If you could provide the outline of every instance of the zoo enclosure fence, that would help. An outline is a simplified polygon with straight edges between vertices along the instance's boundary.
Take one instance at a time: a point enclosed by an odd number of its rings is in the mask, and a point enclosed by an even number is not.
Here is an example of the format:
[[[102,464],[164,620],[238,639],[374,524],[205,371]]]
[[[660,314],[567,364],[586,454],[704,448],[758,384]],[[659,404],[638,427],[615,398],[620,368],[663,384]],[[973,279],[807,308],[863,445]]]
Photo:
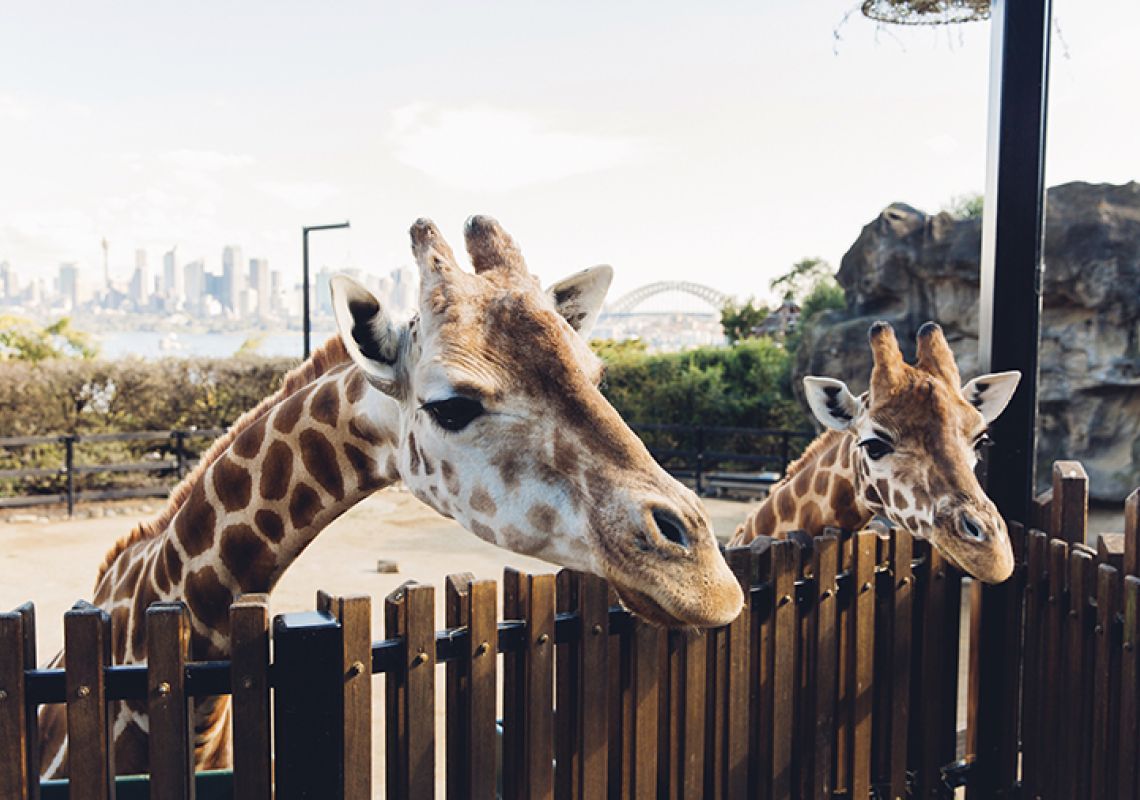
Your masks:
[[[4,482],[47,481],[47,491],[29,491],[27,486],[12,491],[12,496],[0,496],[0,509],[66,504],[70,516],[77,502],[167,495],[174,481],[180,480],[197,463],[198,449],[191,448],[190,442],[205,440],[206,444],[226,432],[222,429],[177,429],[173,430],[13,437],[0,437],[0,451],[22,452],[29,448],[50,449],[54,466],[0,468],[0,492]],[[655,458],[677,477],[691,481],[699,493],[736,490],[762,491],[781,477],[789,463],[814,436],[814,432],[735,427],[666,425],[633,425],[633,429],[644,437]],[[143,457],[114,463],[78,463],[98,456],[83,457],[82,446],[125,442],[130,448],[144,446]],[[92,475],[144,475],[143,485],[97,489],[83,484]]]
[[[1054,469],[1053,490],[1035,501],[1029,527],[1010,523],[1017,561],[1012,579],[996,587],[972,584],[925,544],[898,530],[889,539],[870,531],[758,541],[725,554],[749,601],[732,624],[700,634],[653,629],[619,607],[604,581],[565,570],[556,575],[503,574],[503,620],[497,620],[497,583],[456,574],[445,582],[446,630],[434,630],[434,587],[407,583],[384,599],[384,640],[371,641],[369,598],[318,595],[316,611],[269,618],[265,596],[244,597],[231,608],[232,654],[228,662],[190,663],[187,612],[179,605],[153,605],[146,614],[150,664],[110,667],[110,622],[105,612],[80,604],[65,616],[66,669],[37,670],[32,605],[0,615],[0,798],[101,798],[149,789],[152,798],[200,797],[291,798],[371,798],[371,697],[374,674],[383,674],[386,796],[430,798],[436,788],[434,682],[445,682],[445,796],[527,798],[789,798],[950,797],[962,785],[968,797],[1137,798],[1140,712],[1140,489],[1127,500],[1124,533],[1101,538],[1096,551],[1084,546],[1088,485],[1081,465],[1062,461]],[[232,695],[235,746],[233,772],[192,774],[190,704],[221,693]],[[146,699],[150,717],[151,774],[147,778],[114,778],[110,752],[108,704],[125,698]],[[71,741],[71,785],[39,781],[35,710],[43,703],[66,703]],[[969,670],[958,671],[962,596],[969,598]],[[967,686],[965,738],[960,737],[959,686]],[[496,763],[497,701],[502,700],[501,766]],[[496,652],[503,657],[500,695]]]

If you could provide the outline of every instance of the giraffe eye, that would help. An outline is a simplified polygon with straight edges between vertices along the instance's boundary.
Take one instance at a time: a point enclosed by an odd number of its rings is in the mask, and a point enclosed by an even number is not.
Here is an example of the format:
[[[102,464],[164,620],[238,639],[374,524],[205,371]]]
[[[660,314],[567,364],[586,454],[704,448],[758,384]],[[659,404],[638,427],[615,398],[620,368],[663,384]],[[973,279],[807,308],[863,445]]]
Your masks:
[[[464,397],[457,396],[444,400],[425,404],[423,408],[440,427],[448,431],[456,432],[463,429],[484,412],[484,407],[479,401]]]
[[[859,443],[859,446],[864,448],[869,458],[876,461],[893,452],[893,448],[886,442],[877,438],[869,438]]]

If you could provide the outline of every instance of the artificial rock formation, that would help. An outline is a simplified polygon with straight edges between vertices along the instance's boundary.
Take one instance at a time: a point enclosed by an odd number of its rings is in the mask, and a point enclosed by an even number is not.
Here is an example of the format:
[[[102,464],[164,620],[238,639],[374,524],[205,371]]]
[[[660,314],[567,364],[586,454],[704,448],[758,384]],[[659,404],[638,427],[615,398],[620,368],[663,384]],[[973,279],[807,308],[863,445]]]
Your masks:
[[[1118,186],[1075,182],[1048,190],[1044,251],[1045,275],[1040,360],[1038,482],[1048,481],[1050,463],[1057,458],[1079,459],[1088,470],[1093,498],[1118,501],[1140,483],[1140,182]],[[871,322],[883,318],[893,323],[906,350],[922,322],[933,319],[942,325],[966,380],[977,373],[980,219],[958,220],[945,213],[929,215],[897,202],[868,224],[843,258],[837,277],[846,294],[847,310],[827,314],[806,330],[796,356],[796,375],[813,374],[841,378],[861,392],[871,365],[865,335]]]

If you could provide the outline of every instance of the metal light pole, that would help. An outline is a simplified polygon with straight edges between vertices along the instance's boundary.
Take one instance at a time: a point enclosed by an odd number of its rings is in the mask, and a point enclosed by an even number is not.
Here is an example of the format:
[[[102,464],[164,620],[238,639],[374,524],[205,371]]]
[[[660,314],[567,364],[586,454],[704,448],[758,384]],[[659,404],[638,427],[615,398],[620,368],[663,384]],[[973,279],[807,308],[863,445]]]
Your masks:
[[[346,228],[350,228],[350,223],[346,221],[342,223],[303,227],[303,358],[308,359],[311,353],[310,338],[311,333],[310,304],[309,255],[308,242],[309,232],[314,231]]]

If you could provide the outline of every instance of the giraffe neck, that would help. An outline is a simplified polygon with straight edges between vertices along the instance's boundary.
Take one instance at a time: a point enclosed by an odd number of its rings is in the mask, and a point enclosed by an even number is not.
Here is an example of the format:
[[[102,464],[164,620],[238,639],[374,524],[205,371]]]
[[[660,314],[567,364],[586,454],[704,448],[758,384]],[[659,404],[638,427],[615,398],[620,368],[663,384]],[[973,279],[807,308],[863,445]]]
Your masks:
[[[864,501],[863,479],[856,466],[858,456],[854,437],[841,432],[827,431],[809,445],[803,456],[789,468],[787,477],[774,487],[766,499],[736,532],[733,544],[746,544],[759,536],[779,536],[798,529],[816,537],[828,526],[851,530],[861,527],[871,519],[872,513]]]
[[[185,601],[191,616],[194,659],[225,657],[229,650],[228,608],[239,594],[270,591],[287,568],[324,528],[355,504],[399,477],[396,454],[399,423],[396,402],[367,387],[360,370],[347,364],[326,373],[272,407],[240,433],[197,479],[168,525],[156,536],[138,541],[120,555],[97,588],[96,603],[110,610],[129,637],[113,637],[116,663],[145,659],[145,608],[157,599]]]

